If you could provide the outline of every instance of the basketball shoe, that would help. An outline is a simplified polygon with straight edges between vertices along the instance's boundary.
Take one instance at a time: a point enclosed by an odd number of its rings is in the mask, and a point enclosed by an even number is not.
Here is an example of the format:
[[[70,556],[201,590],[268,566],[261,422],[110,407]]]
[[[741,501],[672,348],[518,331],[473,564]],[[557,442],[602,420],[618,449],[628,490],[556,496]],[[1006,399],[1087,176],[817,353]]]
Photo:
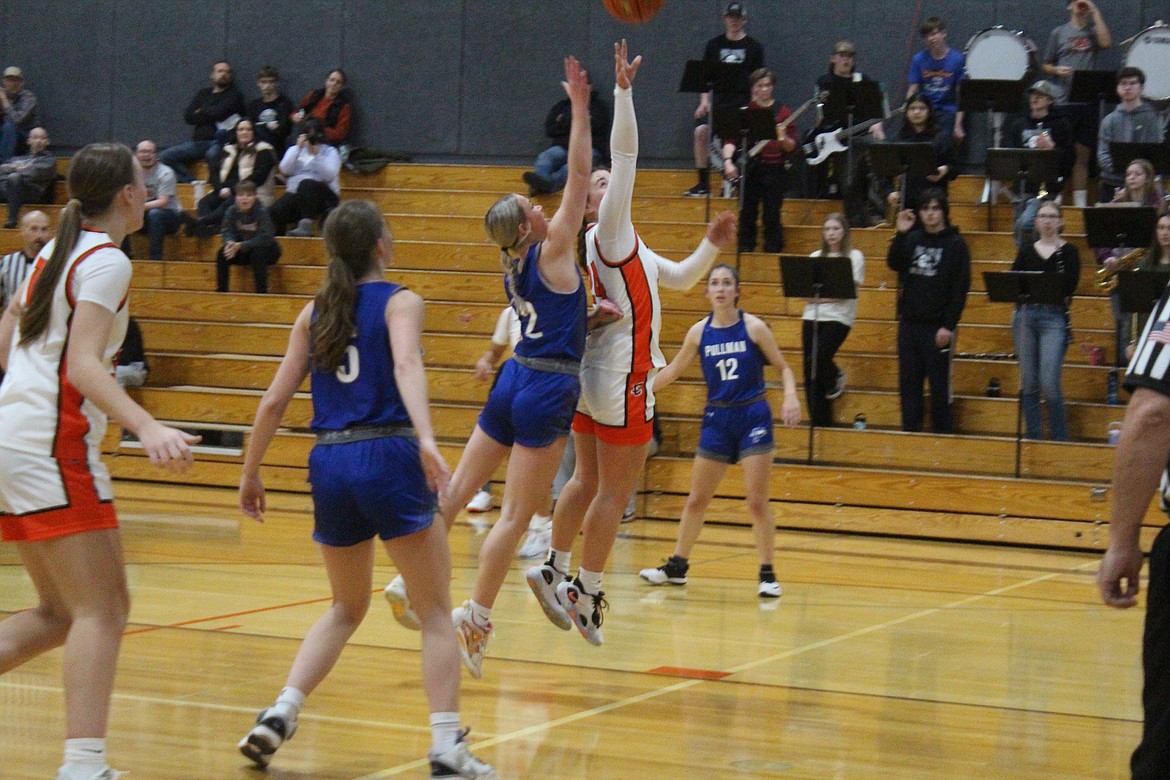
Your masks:
[[[547,554],[550,546],[552,525],[550,516],[534,515],[530,522],[526,538],[517,552],[517,557],[521,559],[530,559],[539,558]]]
[[[562,581],[557,587],[557,597],[561,606],[582,635],[591,645],[600,646],[604,642],[601,628],[604,618],[603,613],[609,607],[604,598],[604,593],[590,594],[586,592],[578,579]]]
[[[490,491],[480,490],[472,498],[465,507],[468,512],[477,513],[481,513],[489,511],[492,507],[492,495]]]
[[[420,630],[420,623],[417,615],[411,607],[404,580],[402,576],[398,575],[384,588],[384,596],[389,603],[396,621],[405,628],[416,631]]]
[[[253,728],[238,744],[239,751],[258,766],[264,768],[268,766],[276,750],[297,732],[297,719],[287,719],[273,712],[273,708],[267,708],[259,713],[256,724]]]
[[[470,608],[470,602],[466,602],[461,606],[452,610],[452,619],[455,627],[464,664],[474,678],[479,679],[482,675],[482,666],[487,644],[492,635],[492,626],[490,622],[483,626],[479,625],[472,616]]]
[[[545,563],[529,568],[526,573],[526,579],[530,587],[546,616],[554,625],[563,630],[569,630],[572,626],[572,621],[564,610],[558,598],[557,588],[560,583],[568,580],[568,575],[558,570],[552,565],[551,558]]]
[[[770,581],[760,581],[758,588],[758,596],[766,598],[779,598],[782,594],[782,589],[779,583],[774,580]]]
[[[429,754],[432,779],[465,778],[479,780],[496,780],[497,774],[492,766],[481,761],[471,754],[465,741],[468,731],[464,730],[454,746],[446,752],[437,755],[433,753]]]
[[[671,584],[684,586],[687,582],[687,574],[689,567],[687,560],[676,556],[671,556],[664,565],[654,568],[648,568],[640,571],[640,576],[652,585]]]
[[[97,773],[87,777],[86,780],[117,780],[121,777],[129,773],[115,770],[108,766]],[[56,780],[72,780],[64,772],[64,767],[57,772]]]

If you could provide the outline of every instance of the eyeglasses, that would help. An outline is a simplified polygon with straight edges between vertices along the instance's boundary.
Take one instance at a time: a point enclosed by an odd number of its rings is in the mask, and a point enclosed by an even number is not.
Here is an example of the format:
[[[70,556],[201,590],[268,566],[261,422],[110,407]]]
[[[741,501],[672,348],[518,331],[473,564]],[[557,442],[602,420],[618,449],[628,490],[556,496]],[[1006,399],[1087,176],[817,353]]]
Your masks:
[[[1037,215],[1036,219],[1058,220],[1060,217],[1059,215],[1047,214],[1041,214]]]

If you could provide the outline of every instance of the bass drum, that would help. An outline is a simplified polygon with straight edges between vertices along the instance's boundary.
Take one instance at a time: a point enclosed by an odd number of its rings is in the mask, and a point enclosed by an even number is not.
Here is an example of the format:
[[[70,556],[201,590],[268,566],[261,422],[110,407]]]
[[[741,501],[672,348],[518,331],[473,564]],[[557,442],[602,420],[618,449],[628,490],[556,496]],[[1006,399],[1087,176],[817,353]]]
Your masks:
[[[1134,37],[1125,58],[1125,66],[1141,68],[1146,77],[1143,94],[1147,99],[1161,101],[1170,100],[1170,26],[1158,25],[1144,30]]]
[[[969,40],[965,50],[967,79],[1024,81],[1037,67],[1036,45],[1020,31],[1006,29],[1001,25],[978,32]]]

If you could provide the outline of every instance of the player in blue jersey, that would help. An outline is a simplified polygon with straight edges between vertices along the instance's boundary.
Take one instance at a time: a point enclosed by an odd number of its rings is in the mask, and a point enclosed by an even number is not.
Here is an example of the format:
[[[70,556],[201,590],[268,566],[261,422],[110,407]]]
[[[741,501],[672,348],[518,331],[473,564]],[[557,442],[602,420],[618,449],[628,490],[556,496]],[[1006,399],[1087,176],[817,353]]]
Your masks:
[[[781,421],[788,426],[798,425],[802,416],[794,376],[780,352],[770,329],[761,319],[738,309],[739,287],[737,271],[725,264],[718,264],[709,273],[706,293],[713,312],[690,328],[677,355],[654,379],[655,393],[678,378],[699,357],[709,393],[692,472],[691,487],[680,518],[679,536],[673,555],[663,566],[641,570],[640,575],[652,584],[686,584],[689,554],[701,531],[705,511],[729,465],[738,462],[744,471],[745,492],[760,560],[758,596],[778,598],[782,591],[772,569],[775,523],[769,500],[769,483],[773,449],[772,412],[766,398],[763,370],[768,363],[781,370],[784,388]]]
[[[305,377],[310,375],[317,443],[308,458],[315,517],[313,537],[318,542],[332,588],[333,604],[307,633],[276,703],[261,712],[254,727],[239,744],[240,751],[259,766],[267,766],[277,748],[293,736],[304,699],[326,677],[369,608],[376,536],[380,538],[410,588],[422,634],[423,683],[430,706],[433,742],[429,757],[433,778],[495,778],[495,771],[469,754],[459,715],[459,652],[450,616],[450,559],[445,526],[435,521],[436,493],[443,494],[451,474],[433,438],[420,342],[424,306],[421,297],[383,278],[393,252],[392,236],[373,202],[345,201],[325,221],[324,238],[330,259],[325,283],[315,299],[302,310],[293,327],[287,352],[257,411],[240,485],[240,506],[247,515],[262,522],[266,499],[259,468],[287,407]]]

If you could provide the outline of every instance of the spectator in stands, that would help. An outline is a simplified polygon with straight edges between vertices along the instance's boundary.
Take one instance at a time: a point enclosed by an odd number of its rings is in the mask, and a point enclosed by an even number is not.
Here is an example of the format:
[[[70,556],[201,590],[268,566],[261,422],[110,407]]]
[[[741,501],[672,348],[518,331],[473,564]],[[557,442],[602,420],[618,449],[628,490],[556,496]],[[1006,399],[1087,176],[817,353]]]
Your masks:
[[[926,18],[919,30],[925,46],[912,57],[907,79],[908,83],[907,99],[921,92],[930,102],[935,109],[940,127],[954,137],[956,145],[961,143],[965,135],[963,124],[963,112],[958,109],[958,85],[964,74],[965,56],[960,52],[948,46],[946,25],[942,17],[933,16]]]
[[[0,162],[5,162],[20,150],[20,145],[37,123],[37,97],[29,90],[24,88],[24,81],[21,67],[10,66],[4,69],[2,87],[0,91],[0,157]]]
[[[236,183],[233,203],[227,208],[222,224],[223,244],[217,254],[217,292],[228,292],[229,265],[251,265],[256,293],[267,293],[267,268],[279,260],[281,248],[275,239],[274,227],[268,211],[258,198],[256,185],[247,178]]]
[[[552,140],[552,145],[540,153],[535,159],[533,171],[525,172],[522,177],[529,186],[529,196],[558,192],[564,189],[568,175],[568,148],[571,113],[570,99],[564,98],[556,103],[550,110],[545,120],[545,134]],[[593,162],[595,166],[602,164],[608,159],[608,146],[612,115],[609,105],[599,95],[596,89],[592,87],[589,107]]]
[[[906,143],[930,143],[933,147],[936,167],[934,173],[926,176],[909,176],[905,188],[905,203],[900,202],[903,196],[900,179],[884,179],[879,182],[880,191],[884,193],[887,208],[915,210],[921,201],[922,193],[928,189],[939,189],[946,195],[948,182],[955,177],[952,136],[939,122],[937,112],[925,95],[915,94],[906,101],[903,117],[886,120],[898,128],[882,135],[892,136],[892,141]]]
[[[281,156],[287,147],[288,139],[292,126],[291,116],[294,110],[292,102],[279,88],[279,72],[274,66],[266,65],[260,69],[257,75],[257,85],[261,95],[247,104],[247,117],[254,123],[256,142],[265,142],[272,146],[277,156]]]
[[[280,162],[279,170],[286,178],[286,192],[273,205],[270,211],[277,235],[285,235],[288,222],[298,221],[297,227],[287,233],[291,236],[304,237],[313,236],[313,220],[323,219],[339,202],[340,188],[339,177],[341,162],[338,150],[325,142],[322,124],[315,116],[303,121],[303,131],[298,137],[297,143],[288,149]]]
[[[6,311],[10,301],[33,268],[36,257],[52,237],[48,218],[42,211],[30,211],[23,216],[20,222],[22,244],[21,248],[0,258],[0,312]],[[0,369],[0,381],[5,373]]]
[[[20,220],[21,249],[15,251],[0,258],[0,312],[5,311],[12,297],[31,271],[36,257],[52,237],[49,218],[40,210],[27,212]]]
[[[742,2],[728,2],[722,18],[725,29],[724,33],[709,40],[706,45],[703,57],[704,61],[735,66],[734,83],[723,85],[723,89],[702,93],[694,115],[695,122],[693,150],[698,177],[697,184],[682,193],[689,197],[706,197],[709,193],[709,183],[711,131],[708,125],[708,115],[714,107],[740,108],[751,100],[749,75],[765,65],[764,49],[761,43],[746,33],[747,11]]]
[[[249,119],[241,119],[235,129],[233,142],[224,146],[214,165],[209,170],[210,191],[197,203],[198,217],[195,230],[197,234],[214,235],[223,223],[225,213],[234,200],[234,189],[236,184],[243,181],[250,181],[262,203],[269,205],[273,203],[274,175],[277,161],[273,147],[265,141],[256,141],[253,121]]]
[[[1146,77],[1141,69],[1134,67],[1122,67],[1117,74],[1117,93],[1121,103],[1101,121],[1097,145],[1097,156],[1100,169],[1101,188],[1099,202],[1111,202],[1116,188],[1124,185],[1124,173],[1115,169],[1109,142],[1160,143],[1164,140],[1163,119],[1153,104],[1141,97]]]
[[[951,365],[956,331],[970,287],[970,255],[965,241],[949,220],[949,207],[946,197],[938,190],[926,190],[918,209],[918,228],[913,210],[903,210],[897,215],[896,233],[888,251],[887,264],[899,276],[898,331],[899,382],[903,431],[917,432],[922,430],[924,417],[923,380],[930,383],[932,428],[935,433],[951,433],[953,429],[951,383]]]
[[[183,116],[186,123],[193,126],[192,140],[167,148],[160,157],[160,162],[172,170],[178,181],[188,183],[194,179],[186,165],[204,158],[216,142],[219,130],[230,130],[246,111],[242,95],[234,84],[232,68],[228,62],[220,60],[214,63],[210,78],[212,84],[197,91],[187,106]]]
[[[47,151],[49,136],[45,128],[35,127],[28,133],[28,154],[13,157],[0,165],[0,198],[7,202],[8,216],[3,228],[11,229],[16,227],[20,209],[24,203],[48,203],[52,201],[53,190],[56,180],[56,159]]]
[[[1068,0],[1069,21],[1051,31],[1042,58],[1042,69],[1057,89],[1057,104],[1068,121],[1074,136],[1075,161],[1071,172],[1074,206],[1083,208],[1088,204],[1087,187],[1090,157],[1097,144],[1098,116],[1098,102],[1069,104],[1070,89],[1074,72],[1078,70],[1091,70],[1096,68],[1097,52],[1112,47],[1111,33],[1102,15],[1092,0]]]
[[[1063,239],[1060,207],[1052,200],[1044,200],[1036,211],[1036,240],[1020,247],[1012,267],[1013,271],[1038,272],[1059,276],[1063,297],[1062,303],[1019,303],[1013,315],[1013,338],[1019,362],[1022,412],[1028,439],[1041,439],[1043,432],[1041,408],[1041,397],[1046,402],[1049,438],[1056,441],[1069,440],[1068,420],[1062,392],[1062,367],[1070,338],[1068,307],[1079,281],[1080,261],[1076,247]]]
[[[1071,172],[1076,154],[1072,127],[1066,119],[1052,111],[1058,93],[1055,86],[1047,80],[1038,80],[1028,90],[1028,111],[1009,119],[1003,134],[1004,147],[1055,150],[1058,161],[1056,178],[1044,183],[1043,188],[1052,199],[1059,196],[1063,190],[1064,182]],[[1027,181],[1023,185],[1027,198],[1015,224],[1016,245],[1023,247],[1032,241],[1036,214],[1041,202],[1039,197],[1040,185]]]
[[[308,117],[316,117],[322,124],[324,142],[336,147],[345,144],[348,140],[351,129],[353,105],[353,93],[347,86],[348,78],[344,71],[339,68],[331,71],[326,79],[324,87],[310,91],[301,102],[298,110],[292,117],[294,122],[301,123]]]
[[[163,260],[164,238],[176,232],[182,223],[182,208],[177,195],[176,175],[170,167],[160,162],[155,141],[146,139],[139,142],[134,152],[144,172],[144,182],[147,189],[147,199],[144,205],[145,211],[143,226],[139,232],[148,233],[150,241],[149,255],[151,260]]]
[[[131,315],[128,319],[126,335],[116,357],[115,372],[115,380],[123,387],[139,387],[144,385],[149,371],[149,365],[146,358],[141,330],[135,318]]]

